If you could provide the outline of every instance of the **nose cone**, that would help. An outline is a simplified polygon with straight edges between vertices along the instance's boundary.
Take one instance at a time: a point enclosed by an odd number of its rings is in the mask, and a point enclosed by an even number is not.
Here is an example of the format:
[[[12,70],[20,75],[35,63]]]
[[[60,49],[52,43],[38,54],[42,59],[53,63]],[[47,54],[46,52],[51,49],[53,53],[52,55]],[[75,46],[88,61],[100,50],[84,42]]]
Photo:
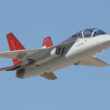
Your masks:
[[[100,41],[105,42],[110,42],[110,34],[105,34],[107,35],[102,35],[97,37]]]
[[[105,36],[106,38],[105,37],[105,42],[108,46],[110,49],[110,34],[109,34]]]
[[[107,36],[110,40],[110,34],[106,34],[106,38]]]

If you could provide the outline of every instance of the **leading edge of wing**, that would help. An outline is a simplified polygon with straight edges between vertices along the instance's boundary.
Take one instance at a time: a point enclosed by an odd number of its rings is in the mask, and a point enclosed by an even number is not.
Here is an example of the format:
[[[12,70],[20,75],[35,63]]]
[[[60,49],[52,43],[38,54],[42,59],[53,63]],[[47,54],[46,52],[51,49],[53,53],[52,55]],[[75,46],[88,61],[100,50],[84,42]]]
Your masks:
[[[80,65],[86,65],[90,66],[93,65],[91,66],[101,67],[110,66],[110,64],[109,64],[102,60],[98,58],[94,57],[87,57],[85,58],[80,61]]]

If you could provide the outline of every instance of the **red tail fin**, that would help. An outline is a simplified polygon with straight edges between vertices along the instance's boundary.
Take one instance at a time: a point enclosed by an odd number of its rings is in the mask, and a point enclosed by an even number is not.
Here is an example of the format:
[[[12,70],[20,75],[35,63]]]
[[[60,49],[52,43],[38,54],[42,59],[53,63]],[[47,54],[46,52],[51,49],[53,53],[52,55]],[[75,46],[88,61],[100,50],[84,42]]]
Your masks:
[[[7,36],[7,38],[10,50],[12,51],[17,50],[26,49],[24,47],[20,42],[15,36],[13,33],[8,33]]]
[[[14,34],[10,32],[10,33],[7,34],[7,39],[10,51],[11,50],[12,51],[26,49],[24,47],[20,42],[15,36]],[[21,64],[21,61],[17,59],[13,59],[13,63],[16,65]]]
[[[42,45],[44,48],[48,48],[53,46],[53,42],[51,37],[49,36],[48,36],[44,38],[43,41]]]

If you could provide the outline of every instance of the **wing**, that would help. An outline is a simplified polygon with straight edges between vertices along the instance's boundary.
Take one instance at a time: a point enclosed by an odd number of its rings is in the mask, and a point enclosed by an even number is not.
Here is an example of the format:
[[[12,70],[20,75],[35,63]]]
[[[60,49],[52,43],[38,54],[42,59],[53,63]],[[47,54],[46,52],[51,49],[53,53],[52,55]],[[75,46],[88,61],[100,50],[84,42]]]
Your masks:
[[[39,59],[44,57],[44,58],[49,56],[50,54],[50,50],[52,49],[48,48],[46,49],[42,48],[40,49],[35,49],[25,50],[27,49],[23,50],[9,51],[1,53],[0,52],[0,57],[7,58],[11,58],[11,59],[15,58],[18,59],[23,60],[23,61],[27,59],[32,59],[30,58],[35,59]]]
[[[57,78],[57,77],[54,73],[50,72],[45,72],[44,74],[40,75],[40,76],[45,78],[49,80],[56,80]]]
[[[93,57],[87,57],[81,60],[80,61],[80,65],[86,65],[91,66],[91,65],[99,67],[110,66],[110,64],[108,64],[105,62],[97,58]]]
[[[1,53],[0,52],[0,57],[5,58],[16,58],[20,59],[20,56],[23,57],[23,55],[27,53],[27,50],[18,50],[16,51],[9,51]]]

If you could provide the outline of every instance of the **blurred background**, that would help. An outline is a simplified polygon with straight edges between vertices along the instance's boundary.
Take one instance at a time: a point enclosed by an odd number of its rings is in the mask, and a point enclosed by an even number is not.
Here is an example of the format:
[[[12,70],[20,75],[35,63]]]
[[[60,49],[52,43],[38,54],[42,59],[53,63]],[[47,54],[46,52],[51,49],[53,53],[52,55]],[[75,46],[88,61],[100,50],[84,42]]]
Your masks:
[[[104,110],[110,110],[110,87],[109,89],[110,81],[110,67],[101,68],[89,67],[73,66],[56,72],[59,78],[58,80],[54,81],[50,81],[37,77],[21,80],[15,78],[15,72],[0,72],[0,109],[3,110],[46,110],[74,110],[72,109],[79,110],[99,110],[97,109]],[[104,30],[106,32],[110,33],[110,1],[108,0],[44,0],[8,0],[10,1],[4,0],[0,0],[0,51],[4,51],[8,50],[8,47],[6,39],[6,32],[13,32],[22,42],[26,48],[37,48],[41,47],[41,42],[43,38],[47,35],[52,36],[55,44],[59,43],[63,40],[67,38],[79,30],[91,27],[97,27]],[[103,59],[109,63],[110,63],[110,49],[109,49],[98,55],[98,57]],[[0,67],[6,66],[12,64],[11,60],[5,59],[0,59]]]

